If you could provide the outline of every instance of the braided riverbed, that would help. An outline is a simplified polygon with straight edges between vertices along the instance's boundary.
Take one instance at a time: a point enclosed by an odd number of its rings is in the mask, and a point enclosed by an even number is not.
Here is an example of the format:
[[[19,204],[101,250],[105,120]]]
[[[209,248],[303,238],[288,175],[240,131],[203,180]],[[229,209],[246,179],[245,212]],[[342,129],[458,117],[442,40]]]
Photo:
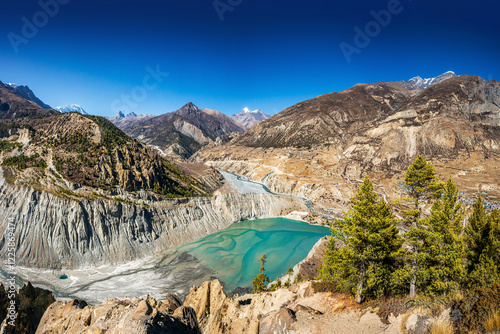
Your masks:
[[[237,288],[247,288],[251,286],[252,279],[258,274],[259,260],[263,253],[267,255],[267,262],[265,266],[267,275],[273,280],[283,275],[288,269],[304,259],[317,241],[324,236],[329,234],[329,228],[321,226],[313,226],[303,222],[282,218],[269,218],[242,222],[233,224],[228,228],[210,235],[198,241],[181,246],[177,250],[191,254],[204,266],[212,269],[220,280],[223,281],[225,290],[231,291]]]

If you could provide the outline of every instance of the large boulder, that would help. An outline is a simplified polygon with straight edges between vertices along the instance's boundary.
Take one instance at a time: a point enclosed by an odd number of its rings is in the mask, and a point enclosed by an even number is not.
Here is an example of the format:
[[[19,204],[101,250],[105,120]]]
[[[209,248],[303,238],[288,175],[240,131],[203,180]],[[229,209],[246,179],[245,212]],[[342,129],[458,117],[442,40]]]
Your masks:
[[[272,334],[276,333],[291,334],[295,334],[295,332],[292,328],[292,326],[297,320],[296,315],[294,311],[285,307],[283,307],[278,310],[267,314],[262,317],[260,321],[259,328],[259,334]]]
[[[218,318],[222,318],[220,314],[223,310],[223,305],[227,303],[228,299],[219,280],[205,281],[201,286],[192,288],[185,301],[183,306],[188,306],[193,308],[196,314],[200,326],[205,327],[210,327]]]
[[[70,302],[57,301],[50,306],[43,316],[35,334],[73,334],[102,333],[127,334],[131,333],[138,334],[199,334],[197,319],[194,310],[176,313],[173,317],[167,313],[173,311],[163,303],[155,300],[149,296],[145,299],[129,298],[109,300],[98,306],[88,306],[85,302],[74,300]]]

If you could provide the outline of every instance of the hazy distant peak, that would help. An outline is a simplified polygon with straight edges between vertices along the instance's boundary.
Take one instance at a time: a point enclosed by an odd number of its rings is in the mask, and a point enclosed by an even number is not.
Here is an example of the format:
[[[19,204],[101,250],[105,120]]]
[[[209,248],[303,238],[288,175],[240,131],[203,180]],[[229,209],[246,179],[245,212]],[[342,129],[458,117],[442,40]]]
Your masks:
[[[426,78],[424,79],[419,76],[414,77],[409,80],[408,81],[423,89],[427,88],[435,84],[443,81],[450,78],[458,76],[452,71],[448,71],[434,78]]]

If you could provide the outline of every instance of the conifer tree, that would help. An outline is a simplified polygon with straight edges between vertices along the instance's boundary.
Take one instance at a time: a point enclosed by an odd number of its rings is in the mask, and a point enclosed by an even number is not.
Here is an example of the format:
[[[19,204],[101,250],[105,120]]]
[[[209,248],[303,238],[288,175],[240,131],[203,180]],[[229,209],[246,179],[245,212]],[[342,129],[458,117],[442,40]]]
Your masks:
[[[427,234],[419,223],[421,216],[420,202],[433,198],[439,195],[442,186],[436,178],[433,166],[427,162],[424,156],[418,155],[407,170],[404,181],[407,188],[407,191],[410,196],[407,200],[414,203],[414,209],[409,209],[402,212],[407,218],[412,228],[405,234],[406,244],[409,248],[405,262],[405,266],[396,272],[395,275],[399,281],[409,281],[409,293],[412,298],[416,295],[417,276],[422,264],[426,261],[427,255],[421,251]]]
[[[341,289],[350,291],[356,296],[356,300],[359,304],[366,297],[379,297],[390,294],[390,275],[395,269],[397,256],[401,250],[402,238],[399,236],[395,218],[389,205],[375,193],[371,181],[367,177],[352,199],[351,207],[342,220],[337,220],[332,228],[332,236],[325,254],[324,264],[320,270],[320,278],[335,282]]]
[[[260,273],[253,279],[252,284],[252,293],[259,293],[266,290],[266,286],[265,283],[269,283],[270,282],[270,278],[266,275],[265,274],[265,264],[267,261],[267,257],[264,253],[260,259],[261,266],[259,268]]]
[[[500,270],[499,255],[500,249],[499,240],[498,213],[496,210],[489,216],[486,214],[481,196],[478,196],[473,212],[470,217],[465,230],[465,234],[467,251],[467,280],[466,285],[470,288],[481,286],[490,286],[500,281]]]
[[[423,222],[427,228],[421,233],[425,236],[422,249],[422,253],[426,255],[426,261],[422,263],[420,272],[417,274],[418,280],[417,285],[421,291],[428,295],[445,294],[457,292],[464,277],[465,269],[464,259],[465,255],[462,233],[462,222],[464,218],[464,211],[461,201],[458,200],[458,190],[453,182],[450,178],[445,184],[442,197],[436,200],[432,207],[430,217]]]

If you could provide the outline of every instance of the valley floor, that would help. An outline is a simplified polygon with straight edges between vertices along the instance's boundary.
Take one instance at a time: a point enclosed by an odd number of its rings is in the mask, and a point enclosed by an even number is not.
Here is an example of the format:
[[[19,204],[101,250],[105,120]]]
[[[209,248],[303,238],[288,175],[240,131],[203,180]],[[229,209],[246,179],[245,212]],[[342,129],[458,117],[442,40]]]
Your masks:
[[[166,251],[121,265],[104,265],[96,267],[84,267],[76,269],[63,269],[59,270],[32,268],[16,266],[16,277],[19,285],[29,281],[35,286],[42,287],[53,292],[57,300],[70,300],[74,298],[82,299],[93,305],[101,303],[108,299],[150,295],[157,299],[163,299],[168,294],[175,294],[181,296],[186,296],[192,286],[200,284],[217,276],[215,272],[204,266],[193,256],[185,252],[179,252],[175,250],[166,250]],[[237,175],[222,171],[221,172],[227,181],[225,187],[220,192],[234,192],[244,194],[257,194],[272,193],[263,185],[246,179]],[[288,210],[277,216],[307,222],[304,218],[307,214],[305,204],[296,211]],[[7,283],[7,275],[0,270],[0,282]]]

